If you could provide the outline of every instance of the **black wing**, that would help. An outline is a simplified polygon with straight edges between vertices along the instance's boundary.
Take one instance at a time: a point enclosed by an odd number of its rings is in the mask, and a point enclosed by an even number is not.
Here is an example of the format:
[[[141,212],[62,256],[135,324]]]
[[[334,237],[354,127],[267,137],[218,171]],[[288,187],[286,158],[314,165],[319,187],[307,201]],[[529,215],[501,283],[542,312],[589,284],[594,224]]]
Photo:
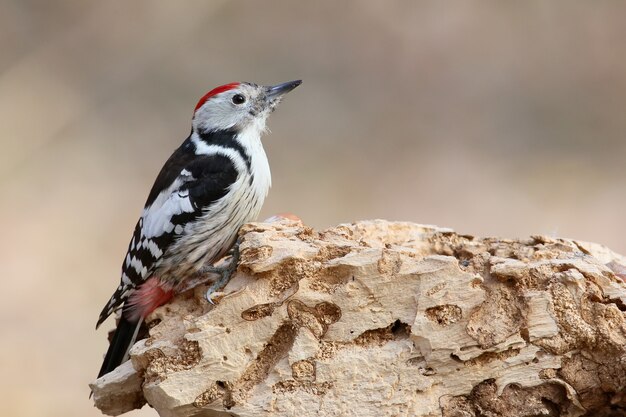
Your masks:
[[[157,178],[148,197],[143,213],[137,224],[122,266],[122,276],[120,284],[101,313],[98,322],[97,327],[115,310],[119,307],[133,290],[150,277],[168,248],[185,229],[185,225],[197,219],[209,207],[227,193],[230,186],[236,181],[238,173],[231,159],[221,154],[195,155],[195,146],[188,140],[169,158]]]

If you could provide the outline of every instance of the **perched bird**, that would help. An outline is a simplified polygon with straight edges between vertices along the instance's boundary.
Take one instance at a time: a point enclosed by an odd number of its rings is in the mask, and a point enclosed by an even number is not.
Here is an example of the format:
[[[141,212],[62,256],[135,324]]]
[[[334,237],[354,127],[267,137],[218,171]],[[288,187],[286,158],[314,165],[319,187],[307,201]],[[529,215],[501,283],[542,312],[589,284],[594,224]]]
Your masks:
[[[255,220],[271,185],[270,167],[261,141],[269,114],[274,110],[285,94],[300,85],[302,81],[298,80],[271,86],[262,86],[251,83],[230,83],[211,90],[199,100],[194,111],[191,134],[170,157],[161,170],[148,196],[145,206],[136,226],[122,265],[121,282],[99,316],[96,328],[115,310],[122,308],[122,314],[99,373],[99,377],[111,371],[127,359],[128,350],[135,340],[143,319],[157,307],[165,303],[184,285],[185,281],[197,275],[204,268],[211,272],[219,272],[222,276],[206,293],[210,302],[211,293],[222,286],[236,267],[237,255],[235,251],[231,264],[221,270],[210,266],[227,254],[236,242],[238,231],[244,223]]]

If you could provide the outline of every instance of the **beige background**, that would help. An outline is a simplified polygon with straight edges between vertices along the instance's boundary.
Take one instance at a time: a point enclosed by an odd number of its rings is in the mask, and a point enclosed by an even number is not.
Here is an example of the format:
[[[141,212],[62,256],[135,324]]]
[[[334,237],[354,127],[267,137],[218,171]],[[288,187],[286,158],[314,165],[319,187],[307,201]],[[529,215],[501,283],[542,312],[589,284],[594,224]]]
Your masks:
[[[158,1],[0,0],[0,267],[4,299],[0,304],[1,341],[0,348],[0,416],[97,416],[88,398],[87,384],[96,374],[106,347],[105,334],[111,322],[95,333],[96,316],[117,284],[119,268],[134,224],[160,165],[187,135],[195,101],[212,87],[235,80],[272,83],[302,78],[305,83],[291,94],[269,122],[273,133],[265,141],[273,172],[273,187],[262,216],[292,211],[317,228],[368,217],[405,220],[451,227],[462,233],[513,237],[547,233],[603,243],[626,253],[624,206],[626,202],[626,116],[626,3],[554,1],[456,3],[370,0],[357,2]],[[147,408],[130,416],[154,416]]]

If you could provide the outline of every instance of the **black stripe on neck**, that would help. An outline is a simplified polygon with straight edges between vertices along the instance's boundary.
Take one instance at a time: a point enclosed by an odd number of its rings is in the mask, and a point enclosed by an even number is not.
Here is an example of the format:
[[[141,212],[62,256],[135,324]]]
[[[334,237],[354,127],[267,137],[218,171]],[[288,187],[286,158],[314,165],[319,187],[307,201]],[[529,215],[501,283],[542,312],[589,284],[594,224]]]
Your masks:
[[[216,145],[235,150],[242,158],[245,162],[249,173],[251,170],[251,156],[246,151],[245,147],[235,138],[239,132],[235,130],[220,130],[218,131],[198,131],[199,138],[208,145]]]

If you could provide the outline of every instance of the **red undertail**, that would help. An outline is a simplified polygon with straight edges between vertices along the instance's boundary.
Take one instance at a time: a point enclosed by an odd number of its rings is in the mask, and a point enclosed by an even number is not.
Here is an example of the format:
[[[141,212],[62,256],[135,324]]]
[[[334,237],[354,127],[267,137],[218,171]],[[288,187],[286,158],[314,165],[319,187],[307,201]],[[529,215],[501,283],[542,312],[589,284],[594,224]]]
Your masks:
[[[133,292],[124,306],[121,317],[116,329],[112,340],[109,346],[99,373],[98,378],[112,371],[118,366],[126,360],[128,351],[135,341],[138,332],[144,318],[158,307],[166,303],[172,298],[174,291],[170,288],[162,285],[157,278],[152,277]]]

